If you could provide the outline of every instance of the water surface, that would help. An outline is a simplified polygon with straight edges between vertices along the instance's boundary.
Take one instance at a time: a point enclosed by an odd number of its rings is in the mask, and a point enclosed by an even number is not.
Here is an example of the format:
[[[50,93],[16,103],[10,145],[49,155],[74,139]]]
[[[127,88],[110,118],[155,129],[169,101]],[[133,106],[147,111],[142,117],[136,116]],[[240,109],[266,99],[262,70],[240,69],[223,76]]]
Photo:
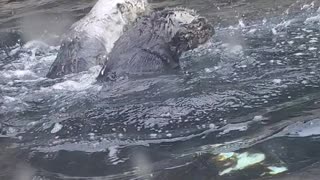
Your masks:
[[[231,179],[288,178],[285,174],[289,172],[296,178],[301,177],[302,169],[310,167],[309,179],[316,178],[319,158],[319,109],[320,95],[319,62],[320,14],[318,1],[264,1],[260,0],[242,1],[172,1],[154,2],[153,7],[176,6],[184,6],[196,9],[215,25],[216,34],[204,45],[192,51],[185,53],[181,59],[182,70],[178,74],[127,80],[111,83],[99,84],[94,82],[100,67],[95,67],[86,72],[70,75],[57,80],[46,79],[45,75],[56,56],[59,48],[59,38],[70,24],[85,14],[95,2],[88,1],[33,1],[1,1],[0,15],[1,19],[0,82],[1,155],[0,176],[5,179],[19,179],[19,176],[31,179],[186,179]],[[226,167],[219,165],[215,159],[220,153],[247,152],[264,154],[265,158],[262,162],[251,167],[225,175],[220,175]],[[269,175],[267,166],[285,167],[289,169],[280,176]]]

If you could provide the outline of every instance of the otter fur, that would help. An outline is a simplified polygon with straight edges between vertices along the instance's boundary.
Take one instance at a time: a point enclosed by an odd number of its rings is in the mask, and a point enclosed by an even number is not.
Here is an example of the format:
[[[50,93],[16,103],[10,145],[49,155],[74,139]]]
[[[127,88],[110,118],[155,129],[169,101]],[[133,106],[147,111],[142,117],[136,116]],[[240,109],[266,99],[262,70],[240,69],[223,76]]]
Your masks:
[[[193,49],[206,42],[214,33],[213,28],[204,17],[202,17],[192,10],[183,8],[168,8],[163,10],[153,12],[146,16],[139,18],[132,28],[125,32],[116,42],[114,47],[110,53],[97,79],[99,81],[105,81],[114,80],[123,76],[131,76],[151,74],[165,72],[163,71],[179,68],[179,58],[183,52]]]
[[[99,0],[87,15],[72,25],[68,32],[64,36],[57,57],[51,66],[47,75],[48,78],[58,78],[71,73],[75,73],[87,70],[93,66],[101,64],[101,59],[110,52],[113,47],[115,41],[122,35],[125,28],[134,22],[136,18],[149,11],[148,8],[147,0]]]

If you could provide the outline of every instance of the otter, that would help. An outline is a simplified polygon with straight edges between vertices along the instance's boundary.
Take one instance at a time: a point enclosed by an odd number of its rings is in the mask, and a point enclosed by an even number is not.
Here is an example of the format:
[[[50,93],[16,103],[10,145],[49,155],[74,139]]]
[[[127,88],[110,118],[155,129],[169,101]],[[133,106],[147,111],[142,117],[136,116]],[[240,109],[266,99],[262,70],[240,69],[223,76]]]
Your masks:
[[[179,58],[183,52],[193,49],[206,42],[214,33],[213,27],[208,23],[207,19],[199,15],[194,10],[183,8],[168,8],[153,12],[148,15],[139,18],[134,25],[117,40],[104,65],[97,78],[97,82],[115,80],[119,77],[125,77],[145,75],[165,72],[165,71],[179,68]]]
[[[57,57],[51,66],[46,76],[49,78],[57,78],[72,73],[76,73],[87,70],[93,66],[101,64],[100,62],[103,57],[108,54],[113,47],[114,43],[122,34],[125,28],[129,26],[136,20],[136,18],[148,12],[148,5],[147,0],[99,0],[87,15],[72,25],[68,32],[64,36]]]

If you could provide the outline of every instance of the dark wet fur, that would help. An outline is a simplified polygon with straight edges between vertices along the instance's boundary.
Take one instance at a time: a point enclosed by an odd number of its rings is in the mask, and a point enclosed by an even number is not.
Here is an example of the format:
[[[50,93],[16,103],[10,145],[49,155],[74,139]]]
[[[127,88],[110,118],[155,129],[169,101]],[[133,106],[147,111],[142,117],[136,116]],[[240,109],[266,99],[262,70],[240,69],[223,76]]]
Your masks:
[[[6,31],[4,32],[0,32],[0,50],[4,50],[7,56],[10,56],[9,53],[15,45],[19,44],[21,47],[24,43],[21,32],[16,31],[12,31],[6,32]]]
[[[86,36],[81,36],[83,37],[67,38],[63,41],[56,59],[51,66],[47,75],[48,78],[58,78],[63,76],[67,74],[76,73],[88,70],[91,67],[99,64],[99,59],[105,54],[105,49],[103,45],[100,41]]]
[[[193,28],[189,27],[188,32],[184,32],[180,31],[172,37],[168,37],[164,29],[160,29],[162,25],[168,25],[167,19],[165,18],[168,13],[173,13],[169,10],[163,10],[154,12],[148,16],[141,17],[132,28],[127,31],[116,41],[113,49],[109,55],[108,58],[97,79],[99,81],[105,81],[114,80],[122,76],[128,76],[126,75],[135,76],[161,73],[179,68],[179,59],[182,53],[186,51],[197,47],[199,44],[204,43],[196,40],[196,36],[186,38],[184,35],[191,32]],[[203,24],[205,29],[200,29],[207,35],[206,40],[214,33],[211,26],[207,24]],[[200,17],[201,21],[206,20]]]

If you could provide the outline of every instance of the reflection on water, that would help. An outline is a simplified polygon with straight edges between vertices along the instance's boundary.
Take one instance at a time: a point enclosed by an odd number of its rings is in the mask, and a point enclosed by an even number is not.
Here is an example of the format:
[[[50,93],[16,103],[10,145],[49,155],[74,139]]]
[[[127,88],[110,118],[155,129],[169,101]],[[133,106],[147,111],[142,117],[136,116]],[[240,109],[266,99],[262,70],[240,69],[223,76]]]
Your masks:
[[[319,155],[318,150],[319,122],[319,56],[320,20],[318,2],[306,1],[193,1],[183,1],[172,1],[154,2],[154,7],[183,5],[197,9],[215,24],[216,34],[208,43],[190,52],[185,53],[181,61],[183,68],[179,74],[141,79],[125,80],[113,83],[99,84],[94,82],[100,67],[93,67],[90,71],[72,75],[56,80],[46,79],[45,75],[57,53],[59,36],[70,24],[88,11],[93,2],[79,1],[75,2],[45,1],[0,2],[2,30],[15,27],[21,32],[1,33],[0,68],[0,106],[1,132],[0,147],[1,151],[0,176],[5,179],[72,179],[199,179],[207,180],[216,179],[242,179],[279,178],[288,179],[301,177],[304,173],[301,169],[315,163],[308,171],[315,175],[309,174],[308,178],[315,178]],[[8,17],[8,10],[15,11]],[[276,170],[283,175],[277,176]],[[20,40],[20,33],[25,37]],[[285,175],[289,171],[293,175]],[[55,17],[53,21],[46,20]]]

